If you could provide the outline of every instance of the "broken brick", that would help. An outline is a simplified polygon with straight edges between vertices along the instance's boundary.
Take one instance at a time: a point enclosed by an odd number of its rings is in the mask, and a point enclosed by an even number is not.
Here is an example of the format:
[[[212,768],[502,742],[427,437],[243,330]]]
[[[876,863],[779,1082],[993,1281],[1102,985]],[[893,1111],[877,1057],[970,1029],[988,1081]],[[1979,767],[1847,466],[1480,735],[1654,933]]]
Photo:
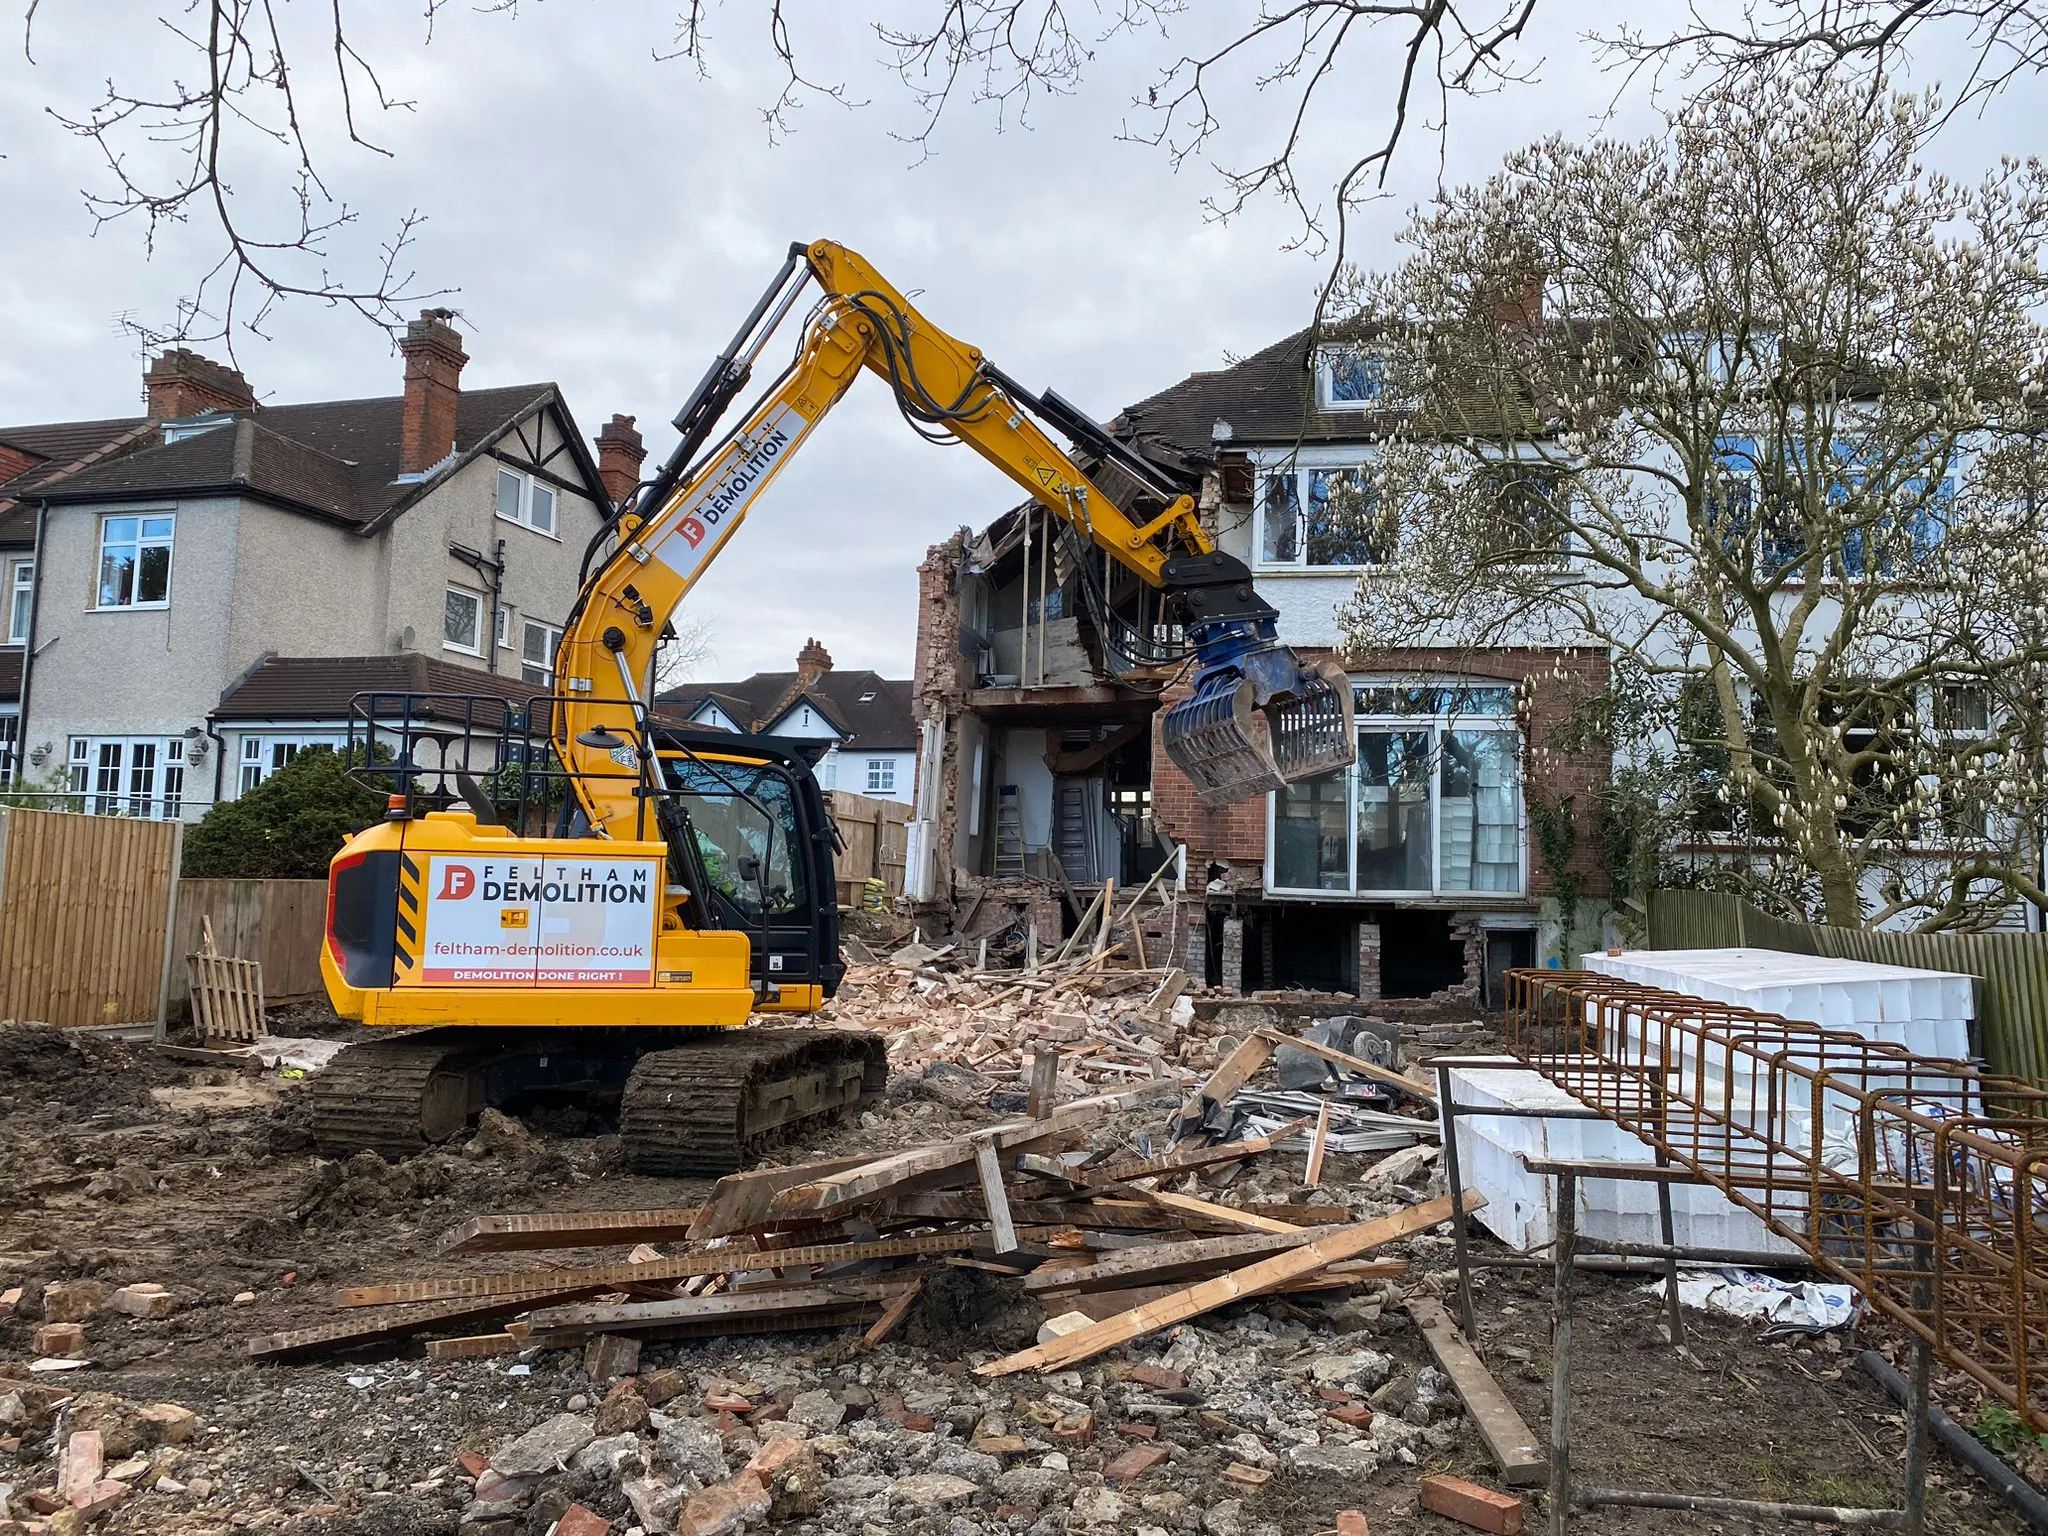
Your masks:
[[[611,1531],[613,1522],[580,1504],[573,1504],[564,1512],[555,1526],[555,1536],[606,1536]]]
[[[1319,1400],[1328,1403],[1339,1404],[1350,1403],[1353,1399],[1352,1394],[1340,1388],[1317,1386],[1316,1395]]]
[[[658,1407],[676,1397],[688,1388],[689,1380],[681,1369],[669,1368],[649,1372],[639,1377],[639,1394],[650,1407]]]
[[[1146,1362],[1131,1366],[1128,1379],[1158,1390],[1177,1390],[1186,1387],[1187,1379],[1184,1373],[1157,1364]]]
[[[1165,1448],[1157,1446],[1136,1446],[1120,1454],[1104,1466],[1103,1475],[1106,1481],[1112,1483],[1132,1482],[1169,1458],[1169,1453]]]
[[[1249,1487],[1261,1486],[1272,1479],[1273,1475],[1272,1471],[1237,1462],[1231,1462],[1220,1475],[1227,1480]]]
[[[1084,1410],[1078,1413],[1063,1415],[1051,1427],[1051,1434],[1057,1439],[1074,1443],[1080,1443],[1092,1439],[1095,1431],[1095,1417],[1092,1411]]]
[[[690,1497],[683,1506],[676,1525],[677,1536],[726,1536],[750,1520],[759,1519],[767,1514],[771,1503],[768,1493],[758,1478],[743,1472],[736,1476],[706,1488]]]
[[[1325,1410],[1326,1416],[1356,1429],[1366,1429],[1374,1420],[1374,1410],[1363,1404],[1353,1403],[1331,1407]]]
[[[706,1392],[703,1402],[704,1409],[709,1412],[742,1415],[751,1413],[756,1405],[744,1396],[729,1392],[712,1390]]]
[[[40,1356],[70,1358],[84,1355],[86,1347],[84,1329],[76,1322],[52,1322],[40,1325],[32,1337],[32,1349]]]
[[[483,1473],[489,1469],[489,1463],[486,1458],[476,1452],[461,1452],[456,1459],[466,1473],[473,1479],[481,1477]]]
[[[81,1508],[93,1501],[93,1491],[102,1479],[104,1464],[102,1435],[98,1430],[87,1429],[72,1432],[59,1454],[57,1473],[57,1494],[61,1501]]]
[[[0,1320],[11,1317],[17,1308],[24,1292],[20,1286],[0,1290]]]
[[[82,1323],[103,1305],[105,1295],[103,1285],[97,1279],[71,1282],[51,1282],[45,1286],[43,1294],[43,1314],[46,1321],[54,1323]]]
[[[1419,1487],[1422,1508],[1494,1536],[1513,1536],[1524,1528],[1524,1508],[1522,1500],[1449,1475],[1430,1475],[1421,1479]]]
[[[1156,1439],[1159,1431],[1156,1425],[1133,1422],[1125,1422],[1115,1425],[1115,1432],[1125,1437],[1148,1441]]]
[[[1365,1513],[1357,1510],[1342,1510],[1337,1515],[1337,1536],[1370,1536],[1369,1523]]]
[[[808,1442],[791,1437],[782,1437],[765,1443],[749,1460],[741,1475],[755,1477],[767,1491],[771,1503],[770,1518],[780,1523],[816,1514],[823,1504],[825,1479],[814,1450]]]
[[[122,1287],[114,1292],[109,1304],[114,1311],[139,1319],[158,1320],[169,1317],[175,1306],[175,1298],[160,1284],[142,1283]]]
[[[1028,1444],[1020,1435],[1007,1435],[986,1437],[972,1441],[972,1448],[981,1453],[1000,1457],[1007,1455],[1022,1455],[1028,1451]]]
[[[189,1440],[198,1427],[197,1415],[191,1410],[174,1403],[155,1403],[138,1410],[134,1422],[138,1438],[149,1444],[179,1445]]]

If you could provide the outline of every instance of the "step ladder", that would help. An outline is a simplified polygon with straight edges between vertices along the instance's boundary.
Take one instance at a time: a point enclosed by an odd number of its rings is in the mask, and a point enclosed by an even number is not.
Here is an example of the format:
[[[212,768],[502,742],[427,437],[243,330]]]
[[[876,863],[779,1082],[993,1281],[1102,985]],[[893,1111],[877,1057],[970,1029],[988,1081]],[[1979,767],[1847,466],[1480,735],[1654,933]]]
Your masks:
[[[994,873],[999,876],[1008,875],[1022,876],[1025,872],[1024,849],[1019,791],[1016,785],[998,785]]]

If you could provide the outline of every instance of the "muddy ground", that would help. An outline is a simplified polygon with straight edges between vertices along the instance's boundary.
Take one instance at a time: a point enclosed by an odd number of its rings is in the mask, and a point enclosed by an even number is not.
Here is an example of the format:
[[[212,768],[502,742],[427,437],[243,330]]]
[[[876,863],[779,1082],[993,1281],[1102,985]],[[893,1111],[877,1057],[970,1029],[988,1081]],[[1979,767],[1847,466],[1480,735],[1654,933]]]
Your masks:
[[[271,1070],[221,1071],[144,1047],[86,1047],[47,1033],[0,1026],[0,1289],[22,1287],[22,1304],[0,1327],[0,1404],[26,1381],[14,1424],[0,1417],[0,1486],[12,1486],[16,1519],[39,1519],[24,1497],[52,1485],[58,1436],[96,1424],[135,1488],[102,1517],[107,1533],[291,1532],[296,1536],[544,1536],[571,1498],[633,1526],[621,1479],[644,1461],[655,1477],[684,1477],[707,1385],[748,1389],[760,1409],[718,1431],[732,1470],[782,1412],[808,1425],[828,1477],[823,1504],[786,1522],[798,1536],[845,1531],[870,1536],[1052,1536],[1087,1529],[1161,1536],[1305,1536],[1332,1529],[1339,1509],[1365,1509],[1375,1536],[1441,1536],[1461,1528],[1417,1510],[1417,1477],[1444,1470],[1497,1486],[1479,1440],[1448,1394],[1432,1402],[1427,1352],[1399,1307],[1400,1287],[1449,1290],[1450,1241],[1431,1233],[1386,1250],[1413,1265],[1408,1280],[1350,1297],[1252,1303],[1052,1377],[974,1378],[971,1363],[1029,1342],[1042,1316],[1002,1282],[968,1275],[930,1289],[904,1333],[868,1354],[847,1334],[789,1334],[645,1346],[639,1375],[688,1387],[628,1428],[623,1468],[596,1464],[529,1486],[513,1509],[481,1502],[463,1453],[486,1456],[553,1415],[595,1413],[604,1394],[573,1351],[429,1365],[415,1346],[302,1365],[251,1365],[242,1353],[248,1337],[328,1321],[338,1285],[525,1267],[522,1255],[438,1258],[439,1234],[480,1212],[691,1205],[706,1185],[626,1176],[602,1125],[557,1122],[388,1164],[370,1156],[333,1164],[312,1155],[299,1081]],[[1640,1277],[1593,1276],[1583,1282],[1579,1315],[1576,1462],[1585,1480],[1815,1502],[1896,1503],[1905,1437],[1899,1410],[1853,1363],[1855,1350],[1883,1336],[1761,1342],[1757,1328],[1687,1314],[1689,1355],[1672,1351]],[[1477,1302],[1486,1359],[1539,1436],[1549,1421],[1549,1277],[1496,1270],[1479,1275]],[[83,1278],[164,1284],[177,1300],[171,1317],[144,1321],[100,1310],[86,1322],[91,1367],[59,1376],[27,1373],[45,1284]],[[901,1081],[878,1110],[790,1156],[887,1148],[955,1133],[978,1112]],[[1932,1528],[1945,1533],[2021,1530],[1985,1486],[1937,1449]],[[1696,1515],[1607,1509],[1576,1515],[1575,1533],[1730,1532],[1773,1528]],[[1316,1386],[1373,1395],[1382,1417],[1371,1440],[1332,1426]],[[167,1401],[194,1411],[199,1431],[180,1445],[154,1446],[135,1409]],[[1103,1487],[1104,1462],[1143,1442],[1169,1447],[1172,1459],[1120,1490]],[[1139,1361],[1163,1363],[1189,1377],[1186,1391],[1164,1395],[1122,1378]],[[1336,1158],[1318,1197],[1346,1201],[1372,1160]],[[1030,1451],[998,1459],[969,1448],[995,1429],[1024,1435]],[[1093,1434],[1055,1440],[1046,1419],[1094,1408]],[[1222,1477],[1232,1461],[1274,1472],[1255,1488]],[[937,1472],[974,1487],[925,1504]],[[1947,1382],[1948,1407],[1967,1419],[1976,1396]],[[272,1021],[279,1033],[310,1033],[305,1013]],[[1298,1169],[1260,1175],[1282,1199]],[[560,1263],[616,1259],[617,1253],[545,1255]]]

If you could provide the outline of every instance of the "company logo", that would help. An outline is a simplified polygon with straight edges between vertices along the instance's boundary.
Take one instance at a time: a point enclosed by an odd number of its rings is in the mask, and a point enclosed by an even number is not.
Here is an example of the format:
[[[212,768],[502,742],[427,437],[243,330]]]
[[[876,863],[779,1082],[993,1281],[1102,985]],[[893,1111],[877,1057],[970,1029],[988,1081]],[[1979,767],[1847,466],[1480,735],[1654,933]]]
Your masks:
[[[457,864],[444,865],[444,884],[436,896],[436,900],[461,900],[473,895],[476,885],[476,876],[471,868]]]

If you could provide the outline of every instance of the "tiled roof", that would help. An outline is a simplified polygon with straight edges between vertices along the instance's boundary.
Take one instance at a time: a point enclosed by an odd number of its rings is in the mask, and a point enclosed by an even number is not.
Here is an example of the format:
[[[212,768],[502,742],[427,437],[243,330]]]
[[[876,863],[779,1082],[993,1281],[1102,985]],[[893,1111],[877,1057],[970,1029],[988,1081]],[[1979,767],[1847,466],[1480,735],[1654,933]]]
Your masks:
[[[149,424],[142,417],[79,422],[52,423],[0,428],[0,443],[33,457],[37,462],[15,477],[0,482],[0,544],[30,543],[34,535],[34,512],[20,498],[86,462],[118,448]]]
[[[351,702],[359,692],[482,695],[522,707],[550,691],[544,686],[411,653],[364,657],[272,657],[261,662],[224,693],[212,716],[219,721],[287,720],[343,720],[349,715]],[[481,723],[495,730],[499,721],[493,712]],[[380,713],[397,713],[396,700],[388,708],[380,705]]]
[[[125,454],[64,477],[47,492],[53,502],[214,493],[245,493],[349,524],[368,525],[399,509],[423,487],[421,480],[397,484],[403,398],[395,397],[266,407],[235,413],[232,424]],[[488,445],[514,423],[559,395],[553,384],[463,391],[459,398],[454,464]]]
[[[831,669],[815,679],[808,689],[798,690],[795,671],[759,673],[741,681],[683,685],[659,695],[656,706],[672,719],[693,716],[708,699],[746,731],[763,732],[802,702],[815,707],[842,736],[842,747],[880,751],[914,751],[918,734],[912,713],[912,682],[887,679],[872,671]]]

